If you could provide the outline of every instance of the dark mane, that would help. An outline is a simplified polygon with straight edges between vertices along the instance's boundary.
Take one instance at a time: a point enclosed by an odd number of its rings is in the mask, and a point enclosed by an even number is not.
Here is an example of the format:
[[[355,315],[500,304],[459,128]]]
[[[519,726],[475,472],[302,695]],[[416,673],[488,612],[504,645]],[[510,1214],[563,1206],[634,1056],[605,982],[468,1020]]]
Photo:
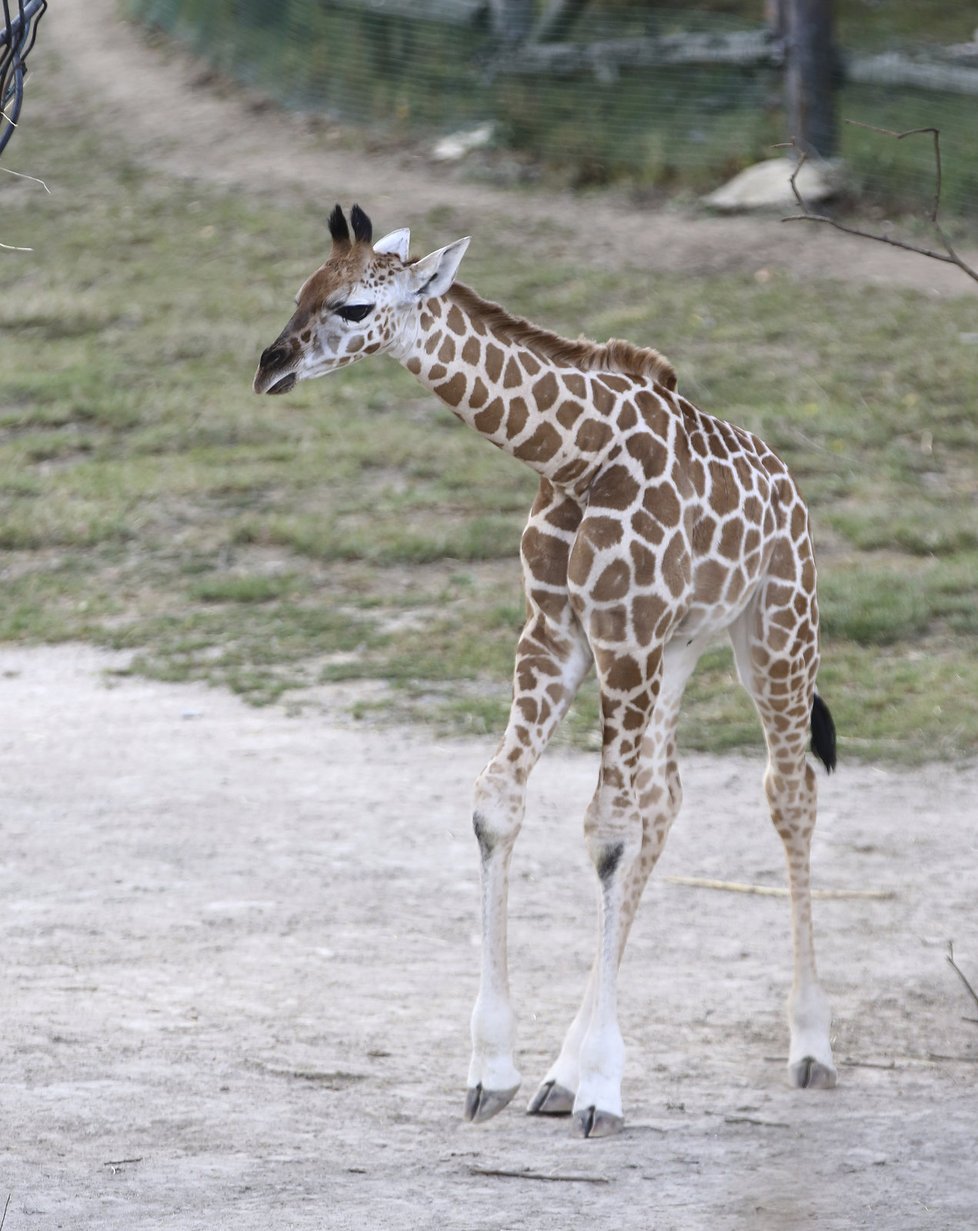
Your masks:
[[[637,346],[627,341],[616,339],[600,344],[584,339],[572,341],[519,317],[513,316],[498,304],[483,299],[466,285],[455,282],[445,297],[455,303],[472,318],[480,320],[495,334],[512,342],[522,344],[537,354],[558,364],[590,371],[618,373],[638,380],[651,380],[673,391],[677,385],[677,375],[671,363],[654,349]]]

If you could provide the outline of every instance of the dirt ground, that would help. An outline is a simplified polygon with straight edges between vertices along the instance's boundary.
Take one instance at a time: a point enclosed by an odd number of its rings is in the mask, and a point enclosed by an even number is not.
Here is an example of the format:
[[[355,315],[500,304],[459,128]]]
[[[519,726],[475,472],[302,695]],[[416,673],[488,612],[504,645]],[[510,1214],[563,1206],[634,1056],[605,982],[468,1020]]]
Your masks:
[[[562,1229],[585,1216],[592,1227],[686,1231],[968,1228],[978,1225],[978,1026],[963,1020],[978,1013],[943,957],[952,937],[960,964],[978,982],[975,900],[977,767],[936,766],[907,773],[846,766],[824,783],[815,861],[818,886],[889,893],[816,903],[821,968],[834,1008],[840,1087],[831,1093],[790,1091],[782,1076],[787,1037],[782,1008],[790,971],[786,901],[684,886],[667,878],[691,876],[780,885],[782,852],[764,811],[758,762],[688,756],[685,806],[640,915],[622,973],[622,1023],[628,1049],[625,1133],[609,1141],[577,1142],[565,1122],[524,1118],[519,1101],[482,1128],[461,1123],[468,1016],[477,985],[477,855],[469,824],[470,784],[491,750],[487,743],[434,742],[423,732],[363,730],[329,715],[251,709],[222,692],[113,676],[124,660],[84,648],[0,649],[0,1204],[11,1193],[5,1228],[174,1228]],[[157,169],[270,192],[362,200],[385,226],[403,225],[440,203],[484,226],[514,211],[512,196],[426,171],[413,156],[352,155],[277,113],[191,87],[197,69],[182,58],[147,49],[115,20],[113,0],[90,0],[48,12],[32,65],[57,55],[64,92]],[[581,842],[581,817],[597,771],[593,756],[550,753],[537,771],[513,873],[512,967],[526,1096],[544,1072],[577,1005],[593,943],[593,877]],[[555,217],[562,235],[588,233],[587,260],[698,270],[774,267],[966,294],[967,279],[930,262],[764,221],[640,213],[618,198],[603,199],[601,234],[594,240],[593,202],[521,196],[529,218]]]
[[[823,784],[815,869],[820,887],[891,891],[892,896],[816,902],[821,971],[833,1001],[840,1086],[833,1092],[797,1092],[785,1086],[783,1001],[790,970],[786,901],[682,886],[667,878],[688,875],[776,885],[783,879],[780,845],[764,814],[758,763],[690,755],[684,767],[688,798],[634,930],[622,977],[622,1023],[628,1049],[625,1133],[609,1141],[575,1141],[566,1121],[524,1117],[519,1101],[481,1128],[461,1122],[469,1014],[477,979],[478,858],[469,825],[470,787],[489,746],[433,741],[420,732],[379,732],[249,707],[221,692],[106,675],[121,661],[85,647],[0,650],[3,1026],[0,1050],[0,1193],[12,1193],[6,1228],[216,1228],[566,1228],[584,1212],[593,1227],[694,1231],[966,1228],[978,1224],[978,1027],[961,1019],[976,1012],[943,956],[946,939],[957,938],[959,964],[978,973],[974,926],[977,770],[937,766],[907,774],[847,766]],[[593,884],[579,829],[596,770],[593,756],[548,753],[535,775],[512,887],[512,966],[526,1095],[544,1072],[581,995],[593,937]]]

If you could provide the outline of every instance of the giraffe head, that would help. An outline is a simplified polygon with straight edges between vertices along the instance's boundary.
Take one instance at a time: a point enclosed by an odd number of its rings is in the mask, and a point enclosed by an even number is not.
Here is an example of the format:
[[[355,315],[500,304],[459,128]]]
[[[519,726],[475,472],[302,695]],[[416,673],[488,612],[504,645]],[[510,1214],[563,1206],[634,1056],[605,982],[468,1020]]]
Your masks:
[[[469,240],[463,238],[416,261],[408,261],[410,232],[403,227],[372,243],[372,223],[358,205],[352,207],[349,225],[339,204],[328,218],[333,247],[325,263],[304,282],[296,298],[296,311],[276,340],[262,353],[253,386],[256,393],[286,394],[300,380],[326,375],[367,355],[389,351],[402,354],[414,340],[423,303],[446,292],[451,286]]]

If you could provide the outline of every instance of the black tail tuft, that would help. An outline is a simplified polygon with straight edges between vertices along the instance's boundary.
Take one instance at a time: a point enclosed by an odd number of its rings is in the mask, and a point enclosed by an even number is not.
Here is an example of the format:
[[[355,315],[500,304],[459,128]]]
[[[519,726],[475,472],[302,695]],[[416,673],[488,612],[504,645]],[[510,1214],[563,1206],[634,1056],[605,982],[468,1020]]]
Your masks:
[[[811,717],[811,750],[823,763],[830,774],[836,767],[836,734],[835,725],[828,707],[816,692],[813,701]]]

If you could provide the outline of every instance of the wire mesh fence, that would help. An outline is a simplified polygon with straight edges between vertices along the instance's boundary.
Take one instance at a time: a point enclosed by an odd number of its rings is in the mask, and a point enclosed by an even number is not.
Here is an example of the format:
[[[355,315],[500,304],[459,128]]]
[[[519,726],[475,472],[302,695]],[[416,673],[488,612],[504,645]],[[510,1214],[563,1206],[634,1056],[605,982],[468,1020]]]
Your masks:
[[[528,49],[524,32],[508,38],[497,20],[503,0],[190,0],[129,0],[135,17],[176,37],[217,68],[291,108],[318,112],[412,142],[477,129],[514,175],[542,176],[573,186],[625,181],[640,187],[706,191],[751,163],[770,156],[774,144],[788,139],[780,55],[756,4],[727,2],[710,11],[669,9],[637,0],[593,0],[558,41]],[[935,125],[943,134],[945,211],[978,216],[978,36],[974,6],[942,5],[942,25],[920,15],[932,42],[914,39],[914,7],[908,3],[869,6],[861,0],[862,18],[839,23],[841,51],[836,96],[837,115],[896,131]],[[853,193],[896,209],[926,208],[933,189],[933,158],[929,140],[893,142],[870,131],[842,125],[838,143]]]
[[[0,154],[4,150],[14,133],[21,113],[28,56],[35,42],[38,24],[47,7],[47,0],[0,0]]]

